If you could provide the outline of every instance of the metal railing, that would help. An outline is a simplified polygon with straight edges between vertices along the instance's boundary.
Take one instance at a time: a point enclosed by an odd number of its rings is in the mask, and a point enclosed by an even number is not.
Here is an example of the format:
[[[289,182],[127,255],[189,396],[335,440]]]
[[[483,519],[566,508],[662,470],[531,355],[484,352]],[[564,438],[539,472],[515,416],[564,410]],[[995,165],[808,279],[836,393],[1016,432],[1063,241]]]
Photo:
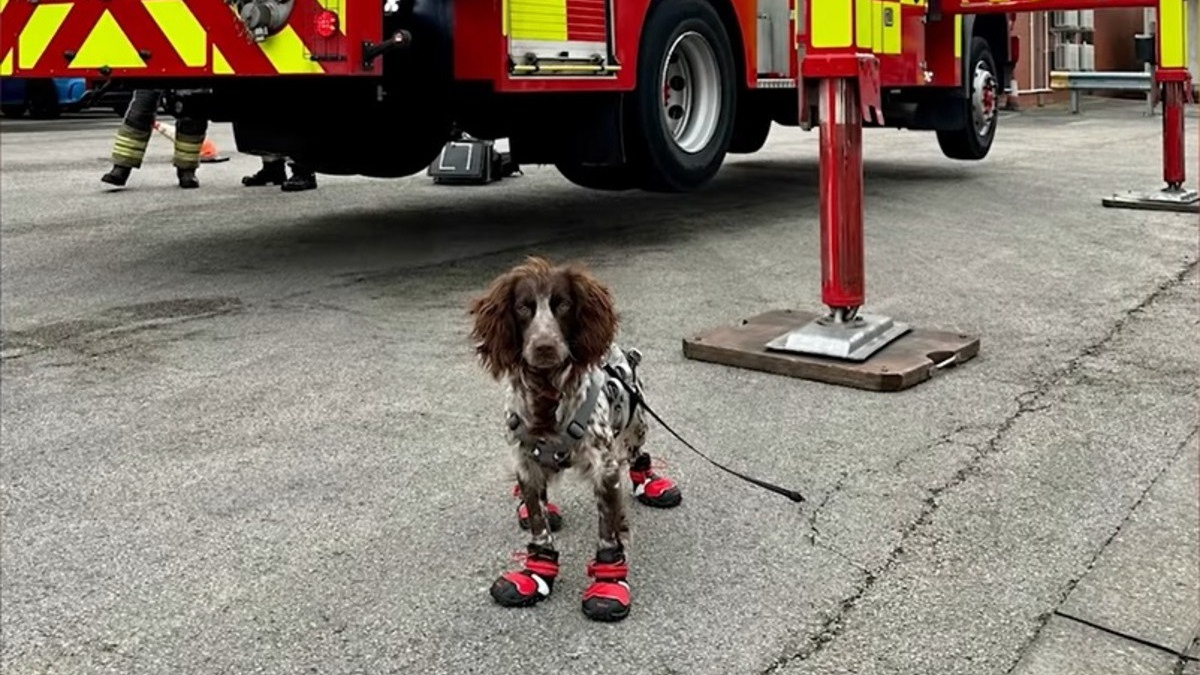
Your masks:
[[[1155,103],[1152,88],[1152,73],[1148,72],[1061,71],[1052,71],[1050,75],[1050,88],[1057,90],[1067,90],[1069,94],[1069,112],[1077,115],[1080,110],[1080,99],[1083,91],[1138,91],[1146,92],[1146,114],[1152,116]]]

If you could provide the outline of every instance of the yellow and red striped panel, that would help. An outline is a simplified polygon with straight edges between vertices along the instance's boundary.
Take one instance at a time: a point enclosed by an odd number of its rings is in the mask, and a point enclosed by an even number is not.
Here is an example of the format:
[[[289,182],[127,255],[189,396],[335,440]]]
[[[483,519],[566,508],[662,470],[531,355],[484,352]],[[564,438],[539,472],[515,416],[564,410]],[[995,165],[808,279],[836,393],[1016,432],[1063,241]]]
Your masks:
[[[567,36],[567,41],[592,42],[605,42],[607,38],[606,0],[567,0],[566,14]]]
[[[605,42],[607,38],[607,0],[509,0],[507,30],[509,38],[516,40],[529,40],[549,42]]]
[[[40,0],[37,4],[24,0],[0,0],[0,75],[51,77],[94,77],[104,70],[122,77],[155,76],[346,74],[360,72],[356,36],[347,34],[347,19],[340,0],[298,0],[287,25],[276,34],[256,44],[247,34],[233,8],[221,0]],[[320,37],[314,25],[317,15],[326,10],[338,13],[338,27],[332,36]],[[382,17],[376,11],[372,21],[367,13],[354,17],[360,34],[373,30],[377,41]]]

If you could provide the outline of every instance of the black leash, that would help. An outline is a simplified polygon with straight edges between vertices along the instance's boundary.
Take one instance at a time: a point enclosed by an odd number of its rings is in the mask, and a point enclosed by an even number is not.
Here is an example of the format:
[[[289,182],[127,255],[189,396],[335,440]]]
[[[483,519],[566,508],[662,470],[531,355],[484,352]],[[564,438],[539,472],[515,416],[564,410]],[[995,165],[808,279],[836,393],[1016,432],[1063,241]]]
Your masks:
[[[612,366],[605,365],[605,370],[615,379],[620,382],[624,389],[629,393],[634,407],[641,405],[653,419],[661,425],[676,439],[686,447],[717,468],[743,480],[785,497],[796,503],[805,501],[804,497],[799,492],[778,486],[746,475],[723,465],[710,458],[691,444],[681,436],[652,409],[641,395],[629,385]]]

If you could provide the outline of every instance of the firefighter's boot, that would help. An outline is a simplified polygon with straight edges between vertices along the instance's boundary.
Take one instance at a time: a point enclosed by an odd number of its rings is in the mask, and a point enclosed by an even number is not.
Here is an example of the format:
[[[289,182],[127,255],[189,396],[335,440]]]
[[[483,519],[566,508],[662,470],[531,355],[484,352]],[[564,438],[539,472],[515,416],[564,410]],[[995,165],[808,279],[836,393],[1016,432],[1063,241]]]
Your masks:
[[[242,185],[249,187],[254,187],[270,185],[282,185],[287,181],[285,163],[282,159],[277,161],[265,162],[260,170],[253,174],[242,178]]]
[[[125,185],[131,173],[132,168],[128,166],[114,165],[111,170],[102,176],[101,181],[107,184],[120,187]]]
[[[283,183],[281,187],[282,191],[288,192],[292,192],[316,189],[317,185],[315,174],[312,170],[292,164],[292,176]]]
[[[177,177],[180,188],[189,189],[198,188],[200,184],[196,176],[195,168],[179,168],[177,171]]]

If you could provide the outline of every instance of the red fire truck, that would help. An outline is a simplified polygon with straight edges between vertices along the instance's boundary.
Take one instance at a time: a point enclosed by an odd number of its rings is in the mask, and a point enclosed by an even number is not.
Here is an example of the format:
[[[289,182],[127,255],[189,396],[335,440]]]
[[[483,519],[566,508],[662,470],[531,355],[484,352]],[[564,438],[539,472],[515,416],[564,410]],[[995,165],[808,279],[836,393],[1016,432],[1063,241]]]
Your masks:
[[[1006,14],[940,15],[934,0],[726,0],[309,0],[0,0],[0,75],[107,77],[130,85],[192,92],[179,101],[215,121],[232,122],[239,151],[287,154],[328,173],[397,178],[424,170],[456,128],[478,138],[509,137],[514,159],[525,164],[553,164],[571,181],[591,188],[684,191],[702,186],[715,174],[727,153],[751,153],[762,147],[772,121],[787,125],[815,125],[815,109],[801,114],[801,64],[807,44],[806,25],[821,21],[846,33],[845,39],[877,56],[883,125],[933,131],[947,157],[974,161],[987,155],[996,131],[996,103],[1016,57]],[[831,6],[852,3],[857,19],[852,23]]]

